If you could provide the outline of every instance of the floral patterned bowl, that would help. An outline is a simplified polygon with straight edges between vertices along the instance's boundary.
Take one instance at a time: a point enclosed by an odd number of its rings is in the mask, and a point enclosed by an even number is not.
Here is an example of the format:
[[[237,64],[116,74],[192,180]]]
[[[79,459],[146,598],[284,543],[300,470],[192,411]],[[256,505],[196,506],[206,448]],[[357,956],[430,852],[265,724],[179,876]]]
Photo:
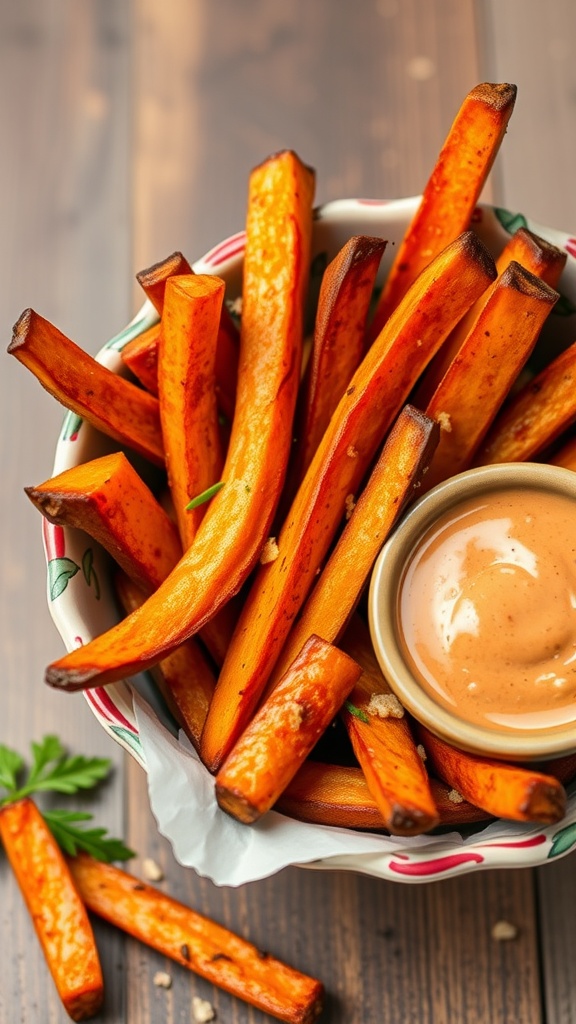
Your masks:
[[[398,881],[420,882],[485,868],[535,866],[569,851],[576,843],[576,787],[570,788],[568,814],[561,825],[547,828],[496,822],[471,832],[404,839],[367,836],[365,845],[350,851],[340,837],[345,830],[306,826],[323,839],[332,832],[339,841],[329,855],[297,856],[235,878],[233,884],[276,871],[288,862],[305,861],[321,868],[347,868]],[[116,621],[117,613],[109,582],[107,556],[81,532],[44,523],[44,538],[48,569],[48,596],[51,614],[68,650],[98,635]],[[390,240],[380,271],[380,283],[387,272],[394,251],[419,201],[417,197],[397,201],[343,200],[330,203],[316,210],[313,241],[312,293],[326,264],[352,234],[378,235]],[[570,253],[560,286],[561,297],[545,329],[548,358],[576,339],[576,238],[539,225],[506,210],[480,205],[473,215],[473,227],[493,254],[497,255],[512,232],[524,225]],[[131,684],[122,683],[87,691],[85,697],[99,723],[113,739],[121,744],[144,768],[148,766]],[[110,450],[112,444],[74,414],[67,415],[58,441],[54,467],[55,474]],[[217,274],[226,280],[228,298],[239,296],[245,236],[242,231],[218,245],[194,265],[196,272]],[[124,372],[119,353],[125,344],[153,324],[158,316],[147,301],[132,322],[100,351],[97,359],[115,372]],[[148,717],[152,732],[169,719],[158,705]],[[196,860],[184,860],[219,882],[228,880]],[[178,843],[159,818],[157,793],[155,810],[161,829],[172,839],[178,857]]]

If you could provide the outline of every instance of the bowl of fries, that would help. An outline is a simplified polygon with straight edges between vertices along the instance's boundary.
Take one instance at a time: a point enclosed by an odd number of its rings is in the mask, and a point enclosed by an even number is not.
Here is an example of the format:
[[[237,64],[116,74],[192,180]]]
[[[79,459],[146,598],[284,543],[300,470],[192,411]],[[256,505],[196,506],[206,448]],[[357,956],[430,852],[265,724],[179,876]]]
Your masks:
[[[324,840],[327,833],[338,836],[336,851],[312,848],[309,856],[299,843],[300,855],[277,857],[278,868],[286,863],[314,861],[315,866],[356,869],[404,882],[422,881],[486,867],[535,864],[567,851],[576,840],[576,798],[570,798],[564,820],[555,826],[501,823],[481,811],[477,816],[455,788],[434,780],[436,800],[442,803],[442,834],[394,838],[392,848],[386,847],[387,837],[378,835],[378,810],[350,765],[336,766],[335,781],[340,770],[345,785],[336,824],[308,824]],[[68,649],[72,649],[107,630],[119,618],[109,557],[84,532],[43,519],[43,527],[48,566],[48,593],[51,613]],[[314,222],[311,280],[314,295],[323,270],[352,236],[385,237],[389,243],[375,286],[377,290],[388,271],[395,245],[399,244],[420,200],[416,198],[397,201],[342,200],[317,209]],[[175,721],[162,701],[147,714],[135,707],[134,690],[126,682],[85,690],[86,700],[105,731],[150,770],[147,758],[161,762],[161,755],[149,755],[150,734],[167,728],[173,734]],[[107,455],[112,446],[88,421],[68,412],[57,445],[54,476]],[[474,230],[496,257],[519,226],[565,249],[570,240],[566,235],[529,222],[524,216],[479,204],[473,213]],[[245,235],[239,232],[206,254],[193,268],[198,275],[216,274],[227,283],[227,302],[234,316],[241,310],[240,295]],[[158,318],[153,303],[147,301],[129,326],[103,348],[96,359],[117,374],[128,374],[121,352],[152,329]],[[576,264],[571,259],[562,280],[562,309],[547,325],[547,345],[560,352],[576,326]],[[153,806],[163,831],[171,838],[179,827],[165,823],[161,807],[168,768],[165,763],[154,785]],[[285,815],[306,814],[305,772],[298,792],[298,785],[280,803]],[[357,853],[340,846],[344,821],[352,822],[351,842],[364,835],[366,842]],[[175,740],[171,740],[167,756],[193,758],[190,750],[175,751]],[[190,795],[181,813],[186,816],[199,813]],[[351,703],[353,720],[361,725],[362,708]],[[195,862],[198,870],[210,873],[209,866]],[[316,776],[315,762],[310,761],[310,777]],[[204,769],[209,788],[213,780]],[[328,794],[332,779],[324,781]],[[537,360],[532,374],[540,370]],[[264,873],[272,870],[267,862]],[[313,799],[309,811],[314,815]]]
[[[537,864],[568,851],[576,842],[576,797],[570,788],[575,759],[505,770],[482,761],[472,769],[465,753],[421,742],[380,670],[366,625],[362,596],[381,546],[419,490],[477,463],[547,459],[576,468],[570,429],[576,418],[572,381],[576,368],[576,243],[568,234],[536,225],[522,215],[476,202],[514,105],[515,87],[481,85],[467,96],[423,196],[394,201],[356,199],[336,201],[313,210],[314,173],[291,152],[275,154],[251,173],[246,230],[224,241],[191,266],[179,252],[137,275],[147,298],[133,322],[103,348],[95,361],[31,309],[21,314],[10,349],[69,410],[58,442],[53,477],[26,493],[43,514],[50,609],[69,653],[47,667],[46,682],[58,689],[83,692],[100,724],[147,769],[152,810],[180,861],[221,884],[240,884],[295,864],[352,869],[410,883],[488,867]],[[526,794],[541,784],[554,791],[553,810],[531,807]],[[461,189],[461,170],[473,179]]]

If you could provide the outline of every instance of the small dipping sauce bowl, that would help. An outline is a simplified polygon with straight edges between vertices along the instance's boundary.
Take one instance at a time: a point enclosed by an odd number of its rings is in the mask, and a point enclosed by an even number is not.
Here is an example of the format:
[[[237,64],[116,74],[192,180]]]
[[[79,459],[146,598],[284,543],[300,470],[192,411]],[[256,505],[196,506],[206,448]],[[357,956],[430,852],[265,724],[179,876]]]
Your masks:
[[[507,463],[470,470],[439,484],[413,505],[382,550],[373,571],[369,597],[370,630],[377,660],[393,691],[413,717],[446,742],[472,753],[516,761],[544,760],[576,752],[576,472],[537,463]]]

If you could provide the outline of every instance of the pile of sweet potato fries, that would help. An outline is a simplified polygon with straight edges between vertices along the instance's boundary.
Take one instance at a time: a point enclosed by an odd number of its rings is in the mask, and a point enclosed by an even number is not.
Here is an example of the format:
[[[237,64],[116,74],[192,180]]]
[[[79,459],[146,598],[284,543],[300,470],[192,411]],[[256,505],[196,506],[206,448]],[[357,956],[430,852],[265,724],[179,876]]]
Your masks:
[[[124,446],[165,467],[170,500],[149,490],[122,451],[87,463],[26,491],[50,522],[82,528],[109,551],[118,566],[117,591],[128,615],[111,630],[48,666],[47,682],[70,691],[106,684],[151,667],[170,707],[215,778],[218,803],[241,821],[252,822],[274,805],[303,820],[414,836],[442,824],[463,825],[492,815],[551,824],[565,813],[564,781],[575,772],[574,758],[535,768],[511,766],[456,751],[408,721],[377,666],[363,620],[356,610],[375,559],[401,511],[416,493],[472,465],[528,459],[544,451],[576,420],[576,342],[505,403],[555,302],[566,254],[523,228],[512,237],[496,264],[470,227],[473,210],[506,130],[517,92],[514,86],[482,84],[467,95],[445,142],[412,222],[399,249],[371,319],[374,283],[385,239],[351,237],[325,272],[319,296],[311,354],[302,376],[303,313],[310,268],[315,173],[290,151],[269,157],[250,176],[240,332],[224,303],[224,283],[215,276],[194,275],[180,253],[137,275],[159,315],[159,324],[125,347],[122,356],[133,377],[125,380],[95,362],[42,317],[28,309],[16,324],[10,350],[58,400]],[[308,759],[319,738],[338,714],[349,739],[350,764]],[[576,468],[573,442],[554,455],[554,461]]]

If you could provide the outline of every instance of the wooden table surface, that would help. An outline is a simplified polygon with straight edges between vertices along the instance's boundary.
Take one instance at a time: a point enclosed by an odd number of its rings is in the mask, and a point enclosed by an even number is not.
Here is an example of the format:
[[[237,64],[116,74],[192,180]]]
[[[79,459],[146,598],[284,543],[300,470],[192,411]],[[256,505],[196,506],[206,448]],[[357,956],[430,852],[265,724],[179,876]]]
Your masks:
[[[575,7],[573,0],[308,0],[153,0],[0,0],[0,228],[1,311],[6,345],[14,319],[30,304],[92,353],[127,321],[139,303],[133,273],[179,247],[193,259],[243,224],[248,169],[269,153],[289,145],[318,170],[318,201],[344,196],[394,197],[419,192],[462,97],[477,81],[514,81],[519,87],[517,106],[486,195],[544,222],[576,232]],[[353,875],[292,870],[236,890],[220,890],[178,866],[149,813],[145,775],[101,732],[81,696],[60,695],[43,687],[43,666],[62,650],[47,610],[38,517],[21,490],[48,477],[61,411],[19,365],[6,358],[0,378],[2,517],[0,541],[0,647],[3,665],[0,741],[23,749],[47,731],[57,732],[74,751],[96,752],[114,759],[115,776],[90,805],[100,822],[124,837],[141,857],[152,856],[165,868],[164,888],[324,981],[330,997],[323,1021],[365,1024],[473,1024],[567,1024],[576,1020],[575,926],[576,874],[573,856],[540,870],[494,871],[416,887]],[[221,1022],[257,1024],[265,1018],[101,924],[96,927],[108,986],[102,1024],[189,1022],[193,994],[210,999]],[[65,1021],[5,857],[0,857],[0,1024],[42,1024]],[[516,941],[497,943],[490,928],[502,918],[519,927]],[[152,985],[156,969],[169,969],[174,985],[168,992]]]

